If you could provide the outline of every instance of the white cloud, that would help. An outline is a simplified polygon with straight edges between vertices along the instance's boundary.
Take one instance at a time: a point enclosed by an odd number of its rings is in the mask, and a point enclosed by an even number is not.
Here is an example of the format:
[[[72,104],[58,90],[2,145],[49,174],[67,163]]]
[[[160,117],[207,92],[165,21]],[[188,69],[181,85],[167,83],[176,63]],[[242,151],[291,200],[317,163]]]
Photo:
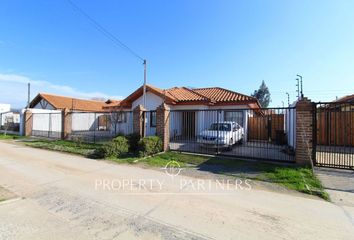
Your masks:
[[[124,97],[118,96],[110,96],[104,93],[100,92],[88,92],[80,91],[69,86],[63,85],[54,84],[47,81],[34,80],[28,77],[16,74],[0,74],[0,103],[8,103],[12,104],[12,106],[17,108],[25,106],[27,101],[27,84],[31,82],[31,99],[40,92],[44,92],[67,96],[87,99],[98,98],[109,99],[107,98],[116,99],[121,99]]]

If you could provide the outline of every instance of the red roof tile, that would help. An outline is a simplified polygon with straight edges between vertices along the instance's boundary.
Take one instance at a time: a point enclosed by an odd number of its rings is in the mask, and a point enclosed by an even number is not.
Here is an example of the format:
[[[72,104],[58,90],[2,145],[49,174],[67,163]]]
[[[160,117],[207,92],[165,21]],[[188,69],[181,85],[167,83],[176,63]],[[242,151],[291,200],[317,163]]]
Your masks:
[[[99,112],[103,111],[103,107],[105,106],[116,105],[120,103],[120,101],[115,100],[111,100],[111,102],[107,103],[103,101],[89,100],[74,98],[56,95],[43,93],[39,93],[32,101],[30,104],[30,107],[34,107],[36,105],[43,99],[45,100],[56,109],[66,109],[80,111]]]

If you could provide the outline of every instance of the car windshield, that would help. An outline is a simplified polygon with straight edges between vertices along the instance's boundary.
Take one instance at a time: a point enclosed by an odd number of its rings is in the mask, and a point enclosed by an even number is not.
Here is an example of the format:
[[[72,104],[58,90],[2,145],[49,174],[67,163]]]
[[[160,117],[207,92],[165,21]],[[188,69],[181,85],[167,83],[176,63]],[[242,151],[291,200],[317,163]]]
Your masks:
[[[224,131],[231,131],[231,124],[225,123],[214,123],[210,126],[209,130],[213,130],[217,131],[215,130]]]

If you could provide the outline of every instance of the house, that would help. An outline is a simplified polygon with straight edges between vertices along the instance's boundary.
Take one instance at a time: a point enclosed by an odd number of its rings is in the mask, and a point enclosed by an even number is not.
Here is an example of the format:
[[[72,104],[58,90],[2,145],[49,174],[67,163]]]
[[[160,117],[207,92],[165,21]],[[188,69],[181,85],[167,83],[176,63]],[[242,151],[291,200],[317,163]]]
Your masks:
[[[106,110],[102,108],[117,104],[121,101],[108,99],[107,101],[88,100],[44,93],[39,93],[29,104],[29,108],[32,113],[33,123],[32,129],[33,127],[32,135],[41,136],[60,137],[63,130],[62,125],[63,111],[69,111],[71,123],[71,130],[74,132],[78,132],[105,131],[109,128],[109,118],[105,112]]]
[[[29,106],[30,108],[34,109],[57,110],[62,110],[66,109],[71,111],[82,112],[102,112],[104,111],[103,107],[108,107],[111,105],[116,105],[121,101],[113,100],[102,101],[92,100],[88,100],[76,98],[62,96],[50,94],[43,93],[39,93],[31,102]]]
[[[18,112],[19,111],[11,110],[11,105],[9,104],[0,104],[0,130],[5,130],[3,129],[18,131],[20,120],[20,113]]]
[[[167,89],[161,89],[147,84],[146,89],[146,103],[145,110],[147,111],[146,122],[146,135],[155,135],[156,131],[156,108],[163,103],[167,104],[171,111],[170,119],[171,123],[171,128],[170,130],[172,135],[186,135],[193,137],[206,128],[213,122],[217,121],[216,117],[214,116],[215,110],[220,110],[220,114],[218,121],[236,121],[247,130],[247,120],[249,116],[253,114],[253,110],[260,110],[260,104],[256,98],[226,89],[218,87],[202,88],[175,87]],[[120,111],[122,115],[125,112],[131,111],[139,105],[143,105],[143,85],[127,97],[118,103],[102,107],[107,111]],[[126,121],[120,121],[118,128]]]
[[[354,94],[350,95],[348,95],[340,98],[332,102],[329,106],[331,108],[341,109],[339,110],[342,111],[353,111],[354,109]]]

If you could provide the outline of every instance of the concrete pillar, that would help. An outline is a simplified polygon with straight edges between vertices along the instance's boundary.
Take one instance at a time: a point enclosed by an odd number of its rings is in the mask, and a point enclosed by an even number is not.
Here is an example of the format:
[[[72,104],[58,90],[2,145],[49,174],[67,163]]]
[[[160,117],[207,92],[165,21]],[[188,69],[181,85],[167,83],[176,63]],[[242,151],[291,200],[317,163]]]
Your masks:
[[[145,110],[143,106],[141,105],[137,105],[133,110],[133,132],[140,135],[142,137],[144,137],[146,132],[144,120],[144,112]]]
[[[296,148],[295,155],[296,153],[295,159],[297,164],[304,165],[312,165],[312,155],[313,133],[313,103],[308,98],[304,98],[298,101],[296,105]]]
[[[26,110],[24,113],[24,136],[30,136],[32,135],[33,123],[33,115],[31,111],[30,110]]]
[[[62,112],[62,134],[61,138],[64,140],[69,138],[72,130],[72,113],[67,109],[63,109]]]
[[[165,104],[161,104],[156,110],[156,134],[161,138],[163,145],[163,151],[167,151],[169,149],[170,133],[170,111],[169,107]]]

